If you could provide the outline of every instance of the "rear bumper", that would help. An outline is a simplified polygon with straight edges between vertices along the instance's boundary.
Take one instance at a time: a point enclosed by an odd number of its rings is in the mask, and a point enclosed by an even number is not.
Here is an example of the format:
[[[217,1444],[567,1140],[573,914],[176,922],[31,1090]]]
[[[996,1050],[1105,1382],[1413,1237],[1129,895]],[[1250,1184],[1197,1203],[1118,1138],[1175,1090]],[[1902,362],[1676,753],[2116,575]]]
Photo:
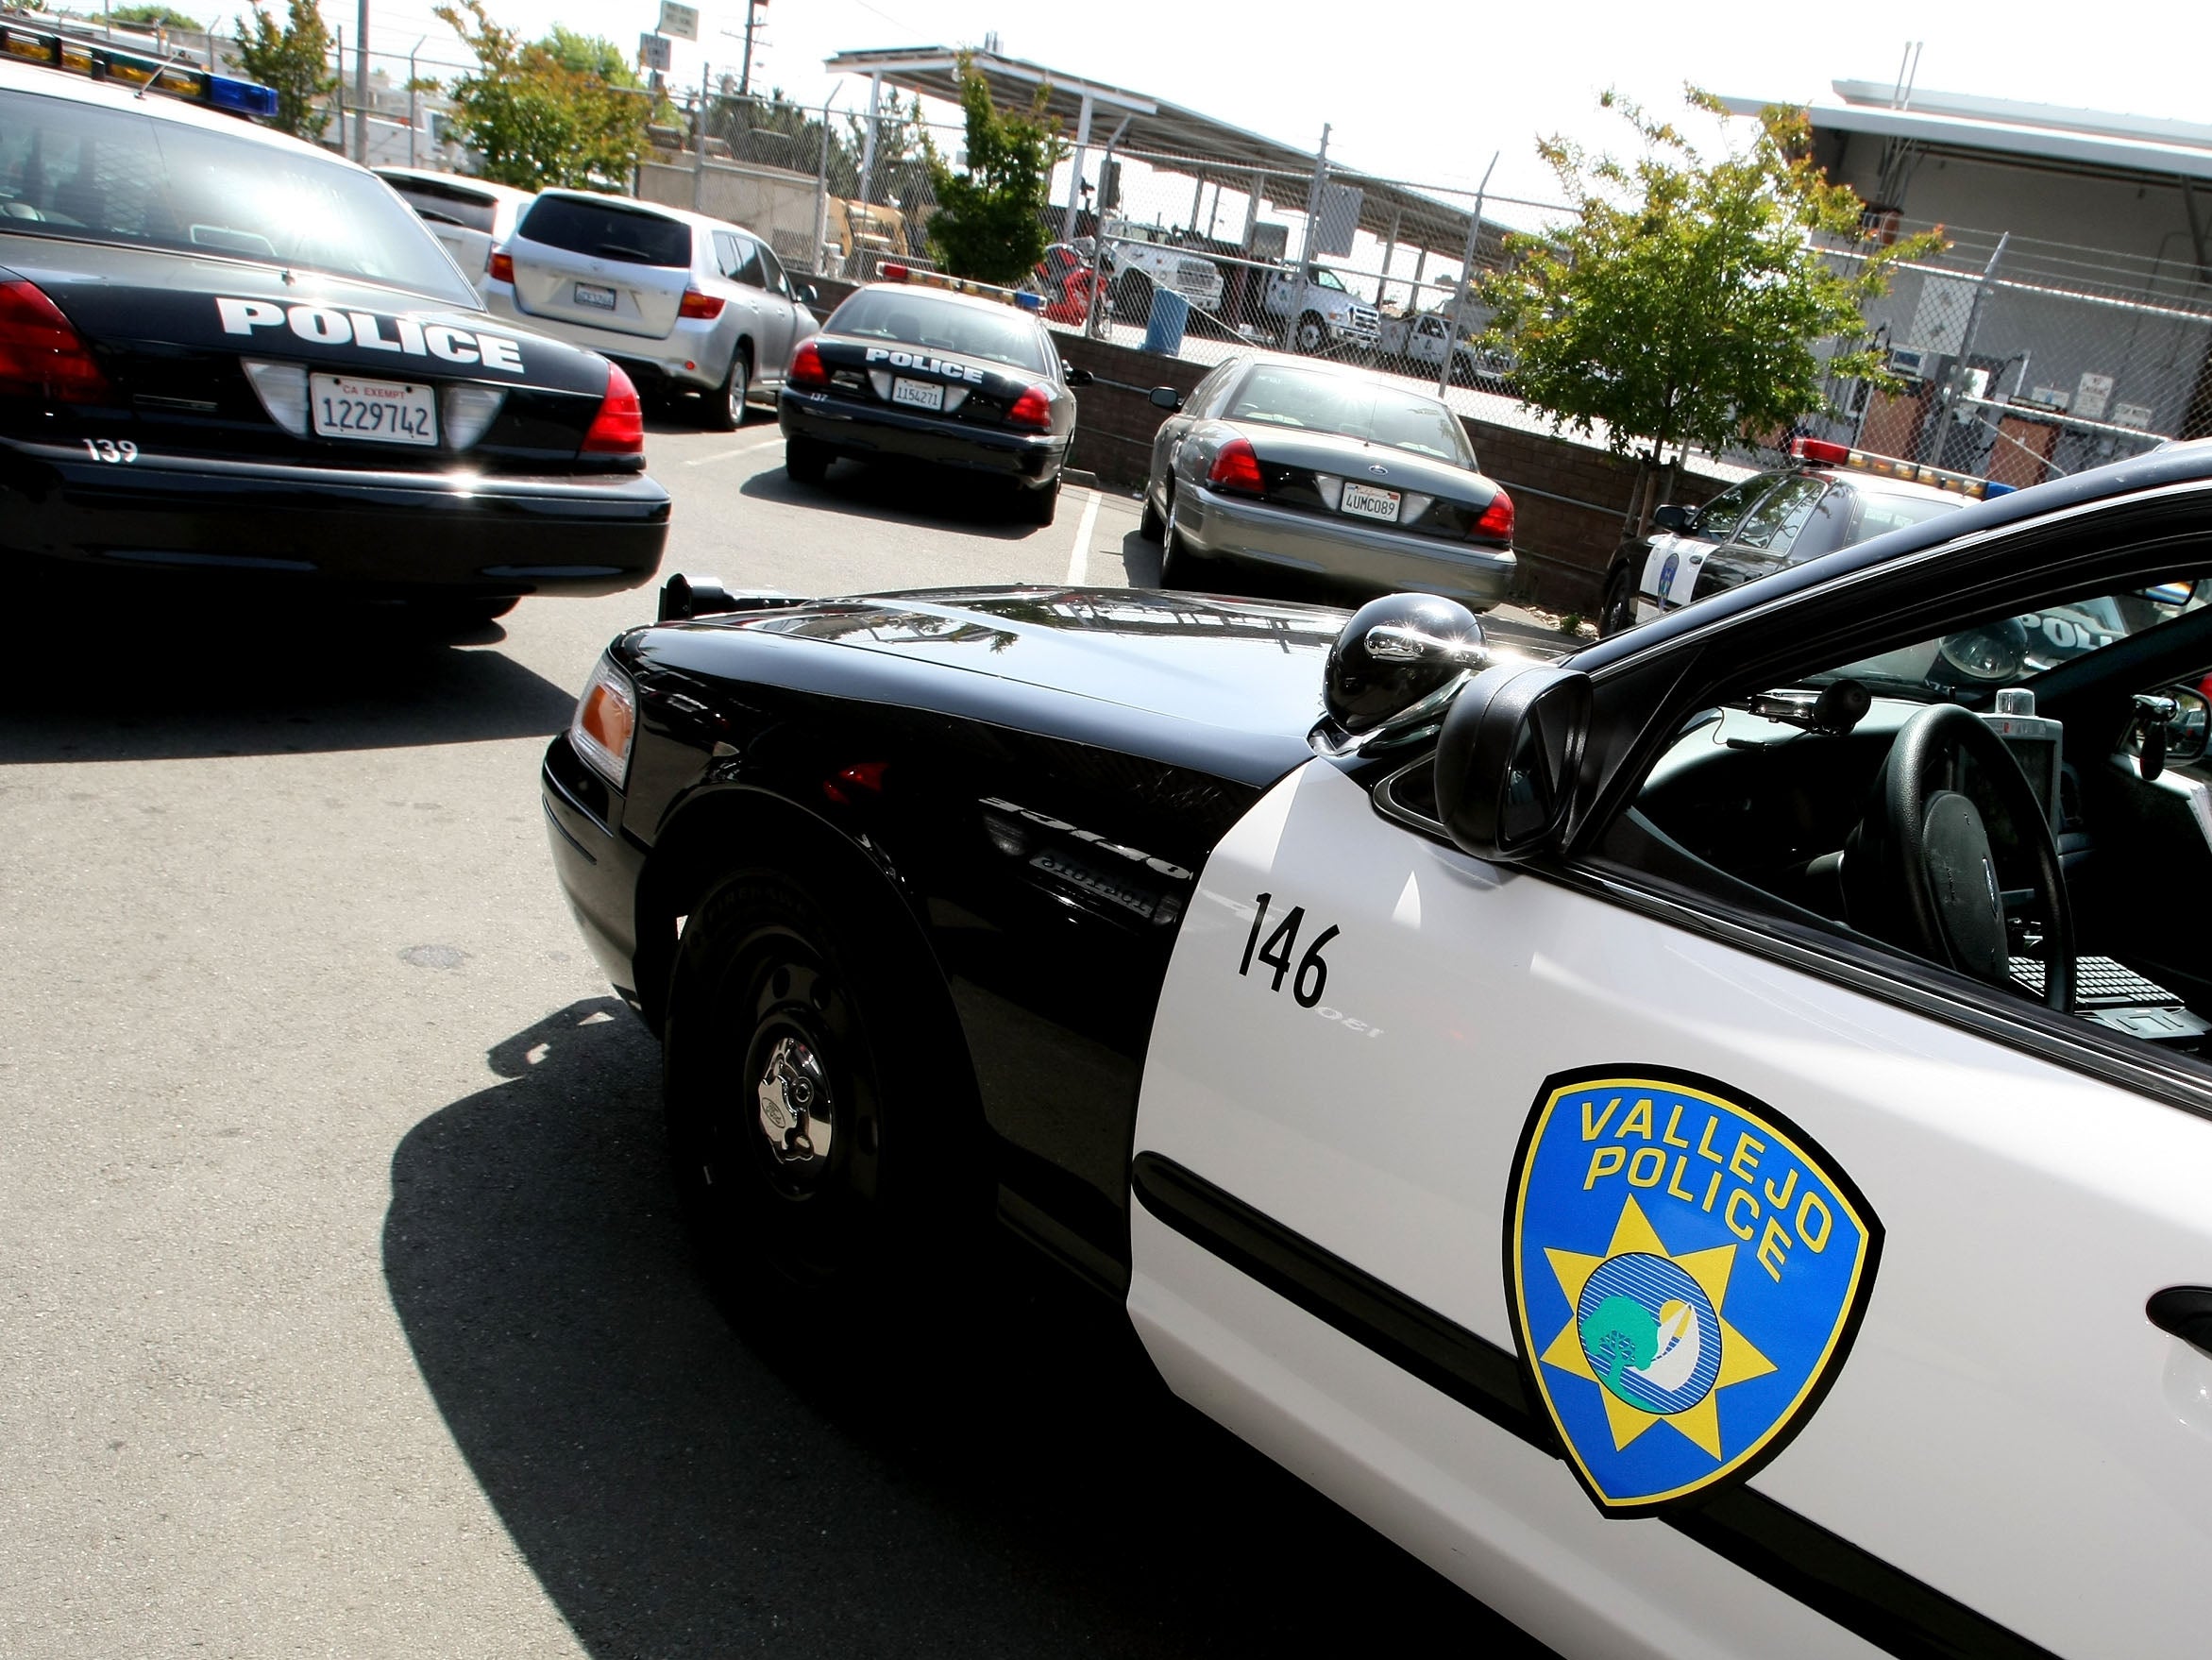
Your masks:
[[[127,466],[96,462],[78,448],[0,437],[0,553],[217,576],[323,581],[367,592],[440,590],[455,594],[611,593],[642,585],[656,573],[668,528],[670,500],[661,485],[642,473],[572,478],[403,473],[144,456]]]
[[[541,801],[552,859],[565,896],[591,954],[618,991],[636,1005],[636,897],[645,855],[608,825],[615,801],[608,788],[579,757],[565,732],[551,738],[541,767]]]
[[[1057,475],[1069,447],[1069,435],[1015,433],[834,397],[784,390],[778,397],[779,420],[784,435],[819,443],[839,455],[865,460],[897,459],[991,474],[1041,486]]]
[[[1364,525],[1353,520],[1283,509],[1185,484],[1178,489],[1176,528],[1194,551],[1208,557],[1251,561],[1347,583],[1380,593],[1403,591],[1430,592],[1458,600],[1476,609],[1489,609],[1504,599],[1518,567],[1511,551]]]
[[[560,317],[527,312],[519,308],[512,285],[484,279],[480,284],[488,307],[496,315],[568,344],[593,350],[619,364],[643,391],[718,389],[728,373],[731,341],[718,340],[721,319],[678,318],[668,334],[658,337],[599,328]]]

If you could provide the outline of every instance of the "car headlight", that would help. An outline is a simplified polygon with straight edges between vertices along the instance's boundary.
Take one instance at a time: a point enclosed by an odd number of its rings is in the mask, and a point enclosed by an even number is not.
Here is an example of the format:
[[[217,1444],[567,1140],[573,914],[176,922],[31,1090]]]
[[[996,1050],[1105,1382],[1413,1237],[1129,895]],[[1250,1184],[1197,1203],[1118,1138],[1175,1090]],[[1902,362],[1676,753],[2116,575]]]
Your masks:
[[[570,741],[581,756],[618,788],[623,788],[635,729],[635,693],[630,679],[609,659],[602,655],[579,701],[569,729]]]

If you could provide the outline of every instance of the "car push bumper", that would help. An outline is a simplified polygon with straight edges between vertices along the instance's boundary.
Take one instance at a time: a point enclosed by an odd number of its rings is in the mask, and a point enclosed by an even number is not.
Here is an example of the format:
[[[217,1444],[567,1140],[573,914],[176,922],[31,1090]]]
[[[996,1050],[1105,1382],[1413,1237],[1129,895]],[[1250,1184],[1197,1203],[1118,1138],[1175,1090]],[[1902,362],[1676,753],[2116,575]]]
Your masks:
[[[785,437],[814,441],[838,455],[862,460],[902,460],[975,471],[1037,483],[1048,482],[1057,471],[1069,447],[1069,435],[1007,431],[819,394],[785,389],[778,397],[779,422]]]

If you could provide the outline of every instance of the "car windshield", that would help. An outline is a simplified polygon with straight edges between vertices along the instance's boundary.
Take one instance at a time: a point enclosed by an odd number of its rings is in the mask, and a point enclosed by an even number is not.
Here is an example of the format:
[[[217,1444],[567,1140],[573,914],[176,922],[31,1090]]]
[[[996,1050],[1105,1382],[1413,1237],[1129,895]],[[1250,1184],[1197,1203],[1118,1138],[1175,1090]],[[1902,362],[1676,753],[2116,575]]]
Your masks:
[[[683,221],[599,200],[550,195],[538,197],[517,229],[518,237],[566,251],[631,263],[667,267],[688,267],[692,261],[692,228]]]
[[[0,228],[12,234],[123,244],[183,252],[239,257],[373,281],[478,311],[481,304],[425,226],[371,176],[336,160],[262,141],[242,127],[237,137],[153,114],[12,91],[0,93]]]
[[[1000,363],[1040,374],[1049,370],[1038,329],[1023,313],[1005,308],[967,303],[909,288],[866,288],[847,298],[823,327],[823,333],[883,340],[945,353]]]
[[[449,224],[488,233],[494,231],[498,208],[497,198],[441,183],[406,177],[380,176],[419,215],[432,222]]]
[[[1472,469],[1476,463],[1462,425],[1447,407],[1431,398],[1358,379],[1279,364],[1257,365],[1240,389],[1223,419],[1331,432],[1446,461]]]
[[[1861,489],[1858,493],[1858,519],[1852,538],[1856,541],[1870,540],[1888,532],[1909,527],[1969,505],[1966,497],[1935,497],[1883,494]]]
[[[1342,279],[1333,270],[1316,267],[1311,273],[1310,279],[1313,286],[1333,290],[1339,292],[1347,292]]]

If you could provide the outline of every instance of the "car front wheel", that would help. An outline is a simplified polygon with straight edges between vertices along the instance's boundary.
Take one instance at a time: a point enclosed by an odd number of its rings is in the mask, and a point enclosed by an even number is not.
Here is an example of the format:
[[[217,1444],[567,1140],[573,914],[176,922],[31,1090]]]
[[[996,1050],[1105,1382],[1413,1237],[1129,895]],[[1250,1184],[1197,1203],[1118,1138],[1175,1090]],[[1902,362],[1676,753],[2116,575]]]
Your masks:
[[[710,431],[733,431],[743,425],[750,395],[751,364],[744,349],[740,347],[734,352],[729,371],[720,390],[703,395],[703,426]]]
[[[1614,567],[1608,575],[1598,623],[1601,637],[1609,637],[1633,625],[1636,621],[1634,582],[1630,567],[1624,563]]]

